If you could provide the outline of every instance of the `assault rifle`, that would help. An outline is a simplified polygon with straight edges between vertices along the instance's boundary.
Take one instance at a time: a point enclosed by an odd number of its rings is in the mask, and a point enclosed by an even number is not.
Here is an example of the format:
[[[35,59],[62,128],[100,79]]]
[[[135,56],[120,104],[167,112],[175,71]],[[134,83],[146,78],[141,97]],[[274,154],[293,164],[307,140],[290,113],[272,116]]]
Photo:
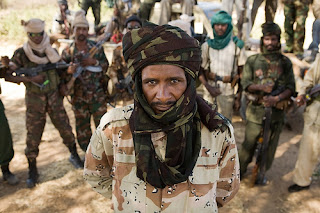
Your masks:
[[[128,74],[127,77],[124,78],[119,80],[119,82],[115,85],[117,89],[122,90],[122,89],[126,89],[131,96],[133,94],[132,85],[132,79],[131,74]]]
[[[20,68],[13,71],[17,77],[18,76],[33,77],[38,75],[42,72],[55,69],[65,69],[71,65],[64,62],[58,62],[56,63],[42,64],[32,68]],[[39,89],[43,89],[45,85],[49,84],[49,80],[45,80],[42,84],[35,83],[37,82],[31,82],[35,85],[39,87],[41,88]]]
[[[312,103],[313,100],[317,98],[320,94],[320,84],[315,85],[313,88],[310,89],[306,95],[307,103],[308,105]]]
[[[256,148],[254,156],[255,156],[256,162],[252,172],[252,185],[257,184],[263,185],[265,180],[265,176],[267,159],[267,154],[269,143],[269,135],[271,123],[272,107],[265,107],[265,114],[263,118],[263,128],[261,132],[261,134],[258,140],[257,148]]]
[[[111,33],[105,33],[105,34],[102,40],[98,41],[95,46],[90,49],[88,53],[84,54],[80,53],[75,59],[75,64],[77,64],[76,72],[74,73],[71,79],[66,85],[66,91],[62,92],[65,96],[70,94],[72,88],[76,79],[80,76],[83,71],[87,70],[91,72],[100,72],[102,71],[102,67],[100,66],[90,66],[82,67],[80,64],[80,63],[83,58],[87,58],[89,57],[93,58],[94,55],[100,50],[102,46],[106,41],[110,39],[111,35]]]

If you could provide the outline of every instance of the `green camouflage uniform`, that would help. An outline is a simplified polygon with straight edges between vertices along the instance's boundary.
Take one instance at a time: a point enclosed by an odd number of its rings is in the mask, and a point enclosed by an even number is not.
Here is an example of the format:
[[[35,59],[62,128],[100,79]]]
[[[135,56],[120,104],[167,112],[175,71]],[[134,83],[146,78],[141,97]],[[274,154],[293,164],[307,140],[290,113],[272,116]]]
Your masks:
[[[77,139],[80,146],[83,151],[85,151],[89,143],[92,134],[90,122],[93,115],[95,126],[98,126],[101,117],[107,110],[106,99],[107,83],[108,79],[107,78],[106,71],[108,67],[108,62],[102,48],[93,57],[99,61],[99,65],[103,68],[102,72],[95,73],[87,71],[82,72],[80,76],[76,80],[74,84],[74,93],[71,95],[73,108],[76,120],[76,125]],[[74,62],[75,58],[74,57],[78,52],[77,48],[75,47],[75,43],[73,43],[63,51],[62,56],[63,60],[68,63]],[[72,77],[64,72],[61,77],[63,82],[64,83],[68,82]],[[87,44],[89,51],[96,44],[95,42],[88,40]]]
[[[9,163],[12,159],[14,155],[13,145],[12,140],[11,134],[9,126],[8,121],[5,114],[5,108],[0,98],[0,101],[0,147],[0,164],[1,166],[6,165],[10,164]],[[0,88],[0,95],[1,93],[1,86]]]
[[[92,10],[95,20],[95,26],[98,26],[100,22],[101,3],[101,0],[82,0],[81,4],[79,5],[86,13],[86,15],[88,10],[91,6]]]
[[[26,142],[27,146],[25,150],[25,153],[28,159],[33,159],[37,157],[39,152],[39,146],[46,121],[46,113],[48,113],[52,122],[59,132],[61,137],[63,138],[63,143],[68,147],[72,147],[75,142],[75,138],[72,132],[72,129],[69,123],[69,119],[63,105],[63,97],[59,93],[58,88],[59,80],[59,76],[55,69],[40,73],[44,75],[49,82],[42,90],[37,86],[31,83],[24,83],[26,87],[26,93],[25,97],[26,107],[26,119],[27,137]],[[22,48],[18,48],[14,54],[12,60],[18,67],[25,68],[31,68],[39,65],[30,61]],[[46,54],[40,54],[35,51],[33,52],[40,57],[44,57]]]
[[[308,13],[310,0],[283,0],[284,6],[285,23],[284,24],[286,44],[288,52],[292,52],[296,54],[303,54],[304,50],[303,49],[303,45],[305,37],[305,23]],[[294,30],[293,26],[296,21],[296,27]]]
[[[243,76],[241,82],[242,85],[245,90],[252,84],[265,84],[266,82],[275,83],[275,90],[282,88],[282,90],[289,89],[293,92],[295,91],[295,81],[291,61],[286,57],[278,53],[265,56],[262,54],[257,54],[248,58],[244,67]],[[247,107],[246,114],[247,120],[245,134],[245,139],[239,152],[240,166],[240,174],[243,175],[246,171],[248,165],[251,161],[255,150],[257,141],[261,133],[263,118],[265,113],[264,106],[260,101],[254,102],[250,101]],[[278,143],[279,138],[284,122],[285,111],[273,107],[272,110],[270,136],[266,166],[268,170],[271,166]],[[261,98],[266,94],[260,91],[253,93],[254,94]]]

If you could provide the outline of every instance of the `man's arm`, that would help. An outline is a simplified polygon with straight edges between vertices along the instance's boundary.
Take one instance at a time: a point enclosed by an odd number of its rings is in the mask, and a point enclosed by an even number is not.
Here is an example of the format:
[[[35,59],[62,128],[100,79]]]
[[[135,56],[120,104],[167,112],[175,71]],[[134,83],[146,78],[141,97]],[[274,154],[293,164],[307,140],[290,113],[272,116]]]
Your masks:
[[[239,190],[240,180],[240,171],[238,155],[236,143],[235,141],[233,128],[230,124],[228,129],[221,134],[225,134],[224,140],[218,165],[220,170],[219,179],[217,183],[217,195],[216,200],[219,208],[221,207],[232,199]]]
[[[112,180],[111,176],[110,176],[113,158],[112,151],[112,146],[110,138],[112,138],[112,134],[108,127],[103,132],[101,126],[99,126],[94,133],[91,138],[85,157],[84,174],[84,178],[92,187],[95,191],[99,193],[108,198],[110,198],[110,193],[109,189],[111,189],[112,184]]]

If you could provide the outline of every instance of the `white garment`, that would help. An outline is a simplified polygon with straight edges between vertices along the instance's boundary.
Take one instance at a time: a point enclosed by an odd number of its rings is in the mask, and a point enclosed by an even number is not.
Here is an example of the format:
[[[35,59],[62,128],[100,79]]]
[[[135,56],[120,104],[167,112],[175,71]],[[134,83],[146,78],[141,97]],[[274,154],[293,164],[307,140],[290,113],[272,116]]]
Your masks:
[[[180,2],[177,0],[161,0],[160,5],[160,16],[159,25],[163,25],[168,23],[171,19],[171,10],[172,4]],[[193,10],[194,0],[180,0],[182,14],[186,14],[190,16],[192,16]]]
[[[320,101],[315,100],[311,105],[307,106],[304,115],[304,126],[303,135],[300,144],[299,152],[293,176],[293,181],[300,186],[307,186],[311,184],[311,178],[312,174],[320,159],[320,144],[319,140],[320,136]],[[316,59],[312,66],[308,71],[304,79],[299,95],[306,94],[307,90],[320,83],[320,55],[318,54]]]

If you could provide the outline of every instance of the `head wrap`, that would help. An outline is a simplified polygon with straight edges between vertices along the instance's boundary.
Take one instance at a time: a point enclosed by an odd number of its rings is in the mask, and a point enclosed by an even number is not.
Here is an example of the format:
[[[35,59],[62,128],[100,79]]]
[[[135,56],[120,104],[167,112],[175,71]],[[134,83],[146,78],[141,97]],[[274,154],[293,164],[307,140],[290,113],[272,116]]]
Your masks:
[[[134,15],[131,16],[125,20],[125,28],[126,28],[129,22],[135,21],[138,22],[142,27],[142,22],[140,18],[138,16]]]
[[[73,28],[78,27],[88,27],[89,29],[89,24],[87,20],[85,15],[85,11],[84,10],[80,10],[76,12],[74,18],[72,25]]]
[[[23,49],[27,56],[29,60],[35,63],[40,64],[55,63],[59,61],[60,57],[58,53],[52,48],[50,43],[49,36],[44,31],[45,23],[45,22],[39,19],[31,19],[28,21],[21,20],[21,24],[23,25],[26,32],[29,33],[39,33],[44,32],[43,36],[43,38],[40,44],[37,44],[33,42],[29,37],[27,42],[23,45]],[[47,55],[44,57],[40,57],[34,54],[35,53],[31,50],[35,50],[40,53],[44,53]]]
[[[262,31],[263,36],[261,37],[260,44],[261,52],[264,54],[268,54],[268,55],[276,53],[280,53],[281,46],[280,39],[281,35],[281,31],[280,26],[273,22],[266,22],[261,25]],[[277,48],[273,51],[271,51],[271,52],[266,49],[263,44],[263,37],[265,36],[269,36],[272,35],[276,35],[278,38],[278,44]],[[276,55],[273,57],[277,57],[277,55]]]
[[[210,131],[223,126],[224,120],[201,98],[196,94],[195,85],[195,79],[201,63],[201,51],[197,41],[179,28],[168,25],[159,26],[150,23],[139,29],[135,29],[129,32],[124,36],[123,43],[123,53],[129,69],[135,81],[134,104],[134,110],[129,120],[130,128],[132,132],[135,151],[137,170],[137,177],[156,187],[160,188],[182,182],[187,180],[195,165],[201,148],[201,121],[208,127]],[[155,114],[146,99],[142,90],[141,77],[141,72],[144,67],[157,64],[168,64],[178,66],[185,70],[188,83],[187,88],[183,94],[171,108],[164,112],[159,114]],[[156,153],[151,138],[151,133],[165,132],[167,137],[167,142],[165,159],[161,159]]]
[[[190,36],[192,35],[191,30],[191,24],[190,22],[195,19],[194,18],[193,16],[189,16],[186,14],[182,14],[180,17],[180,19],[175,20],[168,22],[168,24],[174,26],[178,27],[186,32]]]
[[[35,18],[33,19],[31,19],[26,22],[27,21],[21,20],[21,25],[25,26],[24,27],[25,32],[35,33],[39,33],[44,31],[45,26],[45,22],[42,20]]]
[[[232,18],[227,12],[223,11],[219,11],[213,15],[211,19],[211,25],[213,30],[214,38],[215,39],[210,39],[207,41],[209,46],[214,49],[220,50],[221,49],[225,48],[229,43],[231,39],[232,35],[233,28],[232,23]],[[215,32],[214,25],[217,24],[226,24],[228,25],[225,33],[221,36],[217,35],[216,30]],[[235,36],[234,35],[233,40],[237,46],[241,49],[244,45],[244,42]]]
[[[68,5],[68,4],[67,0],[58,0],[58,2],[57,0],[58,4],[67,5]]]

